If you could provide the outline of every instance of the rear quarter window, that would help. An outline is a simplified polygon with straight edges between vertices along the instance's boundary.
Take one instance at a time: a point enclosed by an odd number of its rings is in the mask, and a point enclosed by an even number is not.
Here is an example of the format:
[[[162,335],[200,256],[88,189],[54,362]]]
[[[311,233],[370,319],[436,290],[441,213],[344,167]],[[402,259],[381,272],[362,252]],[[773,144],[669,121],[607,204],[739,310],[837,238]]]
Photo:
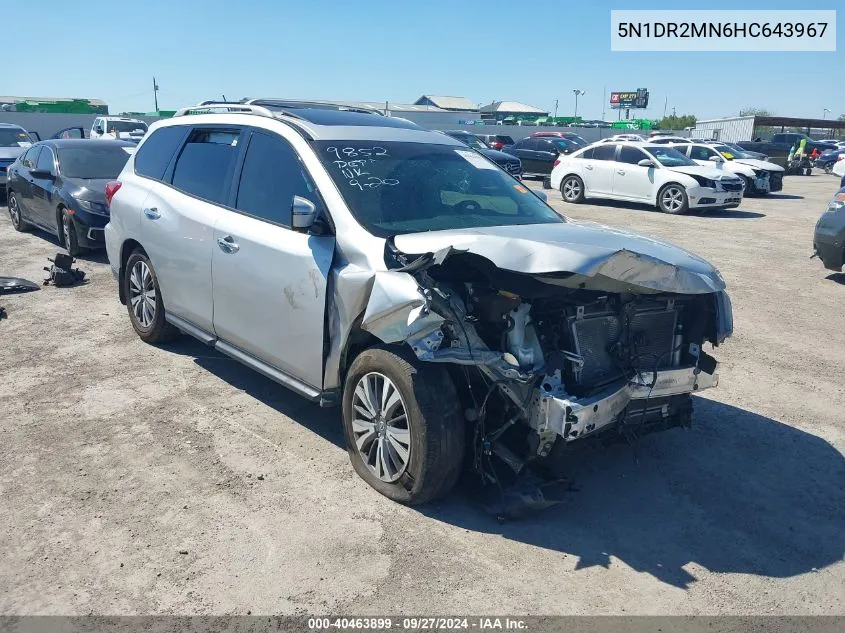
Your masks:
[[[157,129],[142,143],[135,154],[134,170],[136,174],[156,180],[162,180],[169,164],[181,144],[189,129],[187,126],[169,126]]]

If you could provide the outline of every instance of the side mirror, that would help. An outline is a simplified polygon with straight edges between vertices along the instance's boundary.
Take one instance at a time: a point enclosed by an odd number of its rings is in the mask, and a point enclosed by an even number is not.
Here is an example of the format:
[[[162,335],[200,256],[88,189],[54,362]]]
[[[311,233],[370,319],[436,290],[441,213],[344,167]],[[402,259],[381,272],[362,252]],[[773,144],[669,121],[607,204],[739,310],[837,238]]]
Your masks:
[[[100,126],[98,126],[94,128],[94,129],[97,134],[102,134],[104,133],[104,129]]]
[[[643,159],[637,162],[638,166],[645,167],[650,167],[648,168],[655,167],[655,166],[654,162],[650,159]]]
[[[544,202],[548,203],[548,195],[543,191],[532,190],[534,189],[530,190],[540,199]]]
[[[711,156],[708,160],[716,163],[720,163],[724,162],[724,158],[720,156]]]
[[[30,174],[35,178],[46,179],[54,179],[55,177],[50,171],[39,169],[30,170]]]
[[[317,214],[316,206],[311,201],[299,196],[294,196],[292,206],[292,215],[291,224],[293,229],[306,230],[310,228],[315,222]]]

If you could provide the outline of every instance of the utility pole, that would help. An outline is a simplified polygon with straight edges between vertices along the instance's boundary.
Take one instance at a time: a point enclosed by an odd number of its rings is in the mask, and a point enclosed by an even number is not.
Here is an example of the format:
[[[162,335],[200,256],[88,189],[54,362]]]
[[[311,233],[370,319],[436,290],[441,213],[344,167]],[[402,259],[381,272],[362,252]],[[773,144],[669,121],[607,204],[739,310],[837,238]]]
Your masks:
[[[666,118],[666,114],[668,103],[668,95],[666,95],[664,103],[663,117],[664,119]]]
[[[674,119],[676,116],[676,109],[673,105],[673,110],[672,115]]]
[[[158,101],[157,100],[157,93],[159,89],[159,86],[157,85],[155,77],[153,75],[153,88],[154,94],[155,112],[159,111]]]
[[[603,89],[602,108],[602,121],[604,121],[605,117],[605,110],[607,101],[606,100],[606,85]]]
[[[581,96],[586,95],[586,91],[578,89],[573,89],[573,92],[575,96],[575,107],[574,118],[578,119],[577,118],[578,106],[578,97]]]
[[[554,114],[554,118],[557,118],[558,106],[558,99],[555,100]]]

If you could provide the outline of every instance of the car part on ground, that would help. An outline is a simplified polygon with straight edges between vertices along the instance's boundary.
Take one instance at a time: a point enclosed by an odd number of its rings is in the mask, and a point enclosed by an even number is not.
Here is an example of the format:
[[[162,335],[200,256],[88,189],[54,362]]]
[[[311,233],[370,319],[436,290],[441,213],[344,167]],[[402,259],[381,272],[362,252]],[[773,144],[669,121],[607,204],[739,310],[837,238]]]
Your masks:
[[[181,330],[323,406],[340,406],[352,466],[369,484],[392,499],[409,504],[431,501],[449,492],[465,459],[484,484],[498,489],[505,469],[521,475],[550,457],[556,444],[577,446],[588,437],[628,441],[641,434],[691,423],[691,392],[717,385],[716,361],[701,348],[706,341],[719,346],[732,333],[732,313],[723,278],[709,263],[681,249],[622,231],[566,221],[526,187],[459,142],[397,118],[267,99],[245,104],[207,104],[179,111],[173,119],[157,122],[110,189],[111,220],[106,229],[106,249],[133,327],[144,341],[161,342]]]
[[[13,277],[0,277],[0,294],[9,294],[39,290],[40,286],[33,282],[25,279]]]
[[[827,270],[841,271],[845,261],[845,183],[842,188],[834,195],[827,208],[822,214],[816,224],[813,241],[814,257],[819,257]]]
[[[47,273],[44,280],[43,285],[48,285],[51,283],[57,287],[66,287],[76,285],[82,283],[86,275],[85,272],[77,268],[72,268],[75,259],[69,255],[61,253],[57,253],[54,259],[48,258],[51,265],[43,268]]]

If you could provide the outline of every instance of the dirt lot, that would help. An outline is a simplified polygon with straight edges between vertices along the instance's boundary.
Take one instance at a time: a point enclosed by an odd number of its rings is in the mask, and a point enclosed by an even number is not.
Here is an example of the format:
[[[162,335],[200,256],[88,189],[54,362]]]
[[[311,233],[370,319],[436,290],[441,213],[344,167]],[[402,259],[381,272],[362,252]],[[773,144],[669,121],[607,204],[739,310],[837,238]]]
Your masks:
[[[579,488],[565,504],[523,522],[499,524],[459,491],[443,503],[415,510],[399,506],[378,495],[353,473],[345,453],[337,410],[321,410],[187,337],[164,348],[146,346],[133,334],[103,254],[80,261],[90,280],[85,286],[0,297],[9,314],[0,331],[0,614],[262,613],[433,614],[845,614],[845,274],[832,275],[809,258],[813,225],[837,186],[833,176],[788,177],[782,194],[744,201],[740,209],[706,216],[670,217],[632,205],[566,205],[551,191],[552,204],[575,218],[629,228],[685,246],[717,264],[727,281],[734,301],[735,336],[714,353],[721,362],[721,387],[696,398],[695,425],[575,459],[571,469]],[[0,274],[40,280],[46,257],[57,252],[56,241],[43,233],[15,234],[4,207],[0,212]]]

